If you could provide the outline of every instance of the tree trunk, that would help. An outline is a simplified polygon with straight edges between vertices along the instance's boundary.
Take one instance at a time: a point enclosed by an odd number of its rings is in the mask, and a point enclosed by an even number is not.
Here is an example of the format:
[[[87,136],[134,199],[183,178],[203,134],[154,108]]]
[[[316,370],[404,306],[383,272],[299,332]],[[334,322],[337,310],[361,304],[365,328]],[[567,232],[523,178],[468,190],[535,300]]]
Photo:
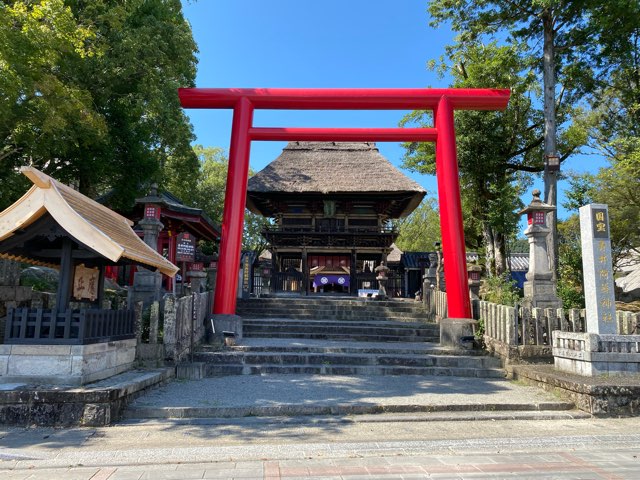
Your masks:
[[[557,134],[556,127],[555,88],[556,88],[555,67],[553,12],[550,7],[543,11],[542,17],[544,33],[543,56],[544,113],[544,151],[545,157],[558,156],[556,141]],[[557,212],[553,211],[547,215],[547,224],[552,233],[547,237],[550,267],[555,279],[557,275]],[[556,206],[557,202],[557,171],[549,171],[545,160],[544,180],[545,192],[545,203]]]
[[[506,242],[505,235],[500,232],[494,232],[494,247],[495,263],[496,275],[503,275],[507,270]]]
[[[486,271],[488,276],[495,276],[496,274],[495,254],[494,241],[494,235],[493,231],[491,227],[488,223],[483,221],[482,224],[482,231],[485,249],[486,263]]]

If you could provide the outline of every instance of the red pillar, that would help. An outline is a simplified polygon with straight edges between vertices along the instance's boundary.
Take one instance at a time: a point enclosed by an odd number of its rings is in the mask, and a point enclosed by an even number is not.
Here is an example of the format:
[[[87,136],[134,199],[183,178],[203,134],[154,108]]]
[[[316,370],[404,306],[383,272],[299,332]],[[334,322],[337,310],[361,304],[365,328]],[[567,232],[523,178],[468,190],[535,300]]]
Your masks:
[[[453,109],[449,99],[443,95],[434,113],[437,132],[436,151],[436,166],[441,224],[442,246],[449,318],[472,318],[471,308],[468,285],[460,193],[458,168],[456,150]]]
[[[248,99],[241,97],[235,104],[233,117],[229,157],[229,163],[224,205],[222,230],[213,314],[235,314],[236,304],[236,297],[241,250],[249,166],[250,146],[251,141],[248,132],[252,125],[253,111],[253,106]]]

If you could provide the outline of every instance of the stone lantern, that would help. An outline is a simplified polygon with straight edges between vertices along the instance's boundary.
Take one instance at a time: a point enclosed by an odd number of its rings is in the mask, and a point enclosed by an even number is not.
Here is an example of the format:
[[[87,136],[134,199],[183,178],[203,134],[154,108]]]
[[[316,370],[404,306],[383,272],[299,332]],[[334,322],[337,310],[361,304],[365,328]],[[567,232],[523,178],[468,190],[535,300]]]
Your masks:
[[[157,184],[152,184],[150,192],[146,199],[147,200],[144,204],[144,217],[137,223],[143,229],[143,239],[145,243],[155,250],[158,251],[158,238],[160,232],[164,227],[160,220],[161,216],[161,208],[158,203],[159,199],[157,189]]]
[[[145,199],[144,206],[144,216],[138,223],[143,232],[143,241],[154,250],[158,251],[158,241],[159,235],[164,226],[160,220],[161,216],[161,209],[157,189],[157,184],[152,184],[149,194]],[[140,266],[134,274],[133,288],[130,292],[129,302],[143,301],[146,306],[152,302],[161,300],[162,276],[159,272],[153,272]]]
[[[482,267],[476,263],[467,265],[468,277],[468,284],[470,292],[470,296],[471,300],[479,300],[479,293],[481,282],[481,277]]]
[[[547,213],[556,210],[554,206],[543,203],[540,198],[541,192],[536,188],[533,192],[533,199],[529,205],[518,213],[527,214],[528,226],[524,233],[529,242],[529,267],[524,284],[524,303],[531,307],[544,308],[561,308],[561,302],[556,293],[556,284],[549,266],[549,259],[547,247],[547,236],[551,231],[546,224]]]

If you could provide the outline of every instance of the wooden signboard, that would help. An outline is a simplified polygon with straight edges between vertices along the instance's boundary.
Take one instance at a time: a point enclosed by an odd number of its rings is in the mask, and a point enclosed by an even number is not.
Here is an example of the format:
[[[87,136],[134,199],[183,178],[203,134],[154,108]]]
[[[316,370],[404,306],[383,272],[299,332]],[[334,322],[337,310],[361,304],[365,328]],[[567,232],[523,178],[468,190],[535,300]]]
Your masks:
[[[176,250],[176,262],[194,262],[195,258],[195,250],[196,244],[194,236],[187,232],[183,232],[177,235]]]

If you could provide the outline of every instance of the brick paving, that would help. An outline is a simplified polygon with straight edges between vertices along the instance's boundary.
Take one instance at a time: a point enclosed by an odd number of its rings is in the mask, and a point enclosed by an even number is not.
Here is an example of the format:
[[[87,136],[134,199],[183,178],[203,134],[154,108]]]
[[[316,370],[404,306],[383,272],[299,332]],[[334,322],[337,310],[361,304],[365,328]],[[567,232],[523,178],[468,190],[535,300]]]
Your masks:
[[[360,479],[519,479],[602,479],[611,480],[640,478],[640,434],[620,435],[555,436],[532,438],[481,438],[469,439],[316,444],[310,443],[220,446],[182,448],[174,444],[174,438],[168,434],[166,443],[151,449],[133,448],[114,450],[107,444],[104,449],[93,447],[85,440],[79,448],[62,448],[60,452],[43,448],[17,449],[3,448],[0,463],[0,478],[8,480],[139,480],[252,479],[262,480],[329,479],[351,480]],[[633,427],[640,422],[633,418]]]

